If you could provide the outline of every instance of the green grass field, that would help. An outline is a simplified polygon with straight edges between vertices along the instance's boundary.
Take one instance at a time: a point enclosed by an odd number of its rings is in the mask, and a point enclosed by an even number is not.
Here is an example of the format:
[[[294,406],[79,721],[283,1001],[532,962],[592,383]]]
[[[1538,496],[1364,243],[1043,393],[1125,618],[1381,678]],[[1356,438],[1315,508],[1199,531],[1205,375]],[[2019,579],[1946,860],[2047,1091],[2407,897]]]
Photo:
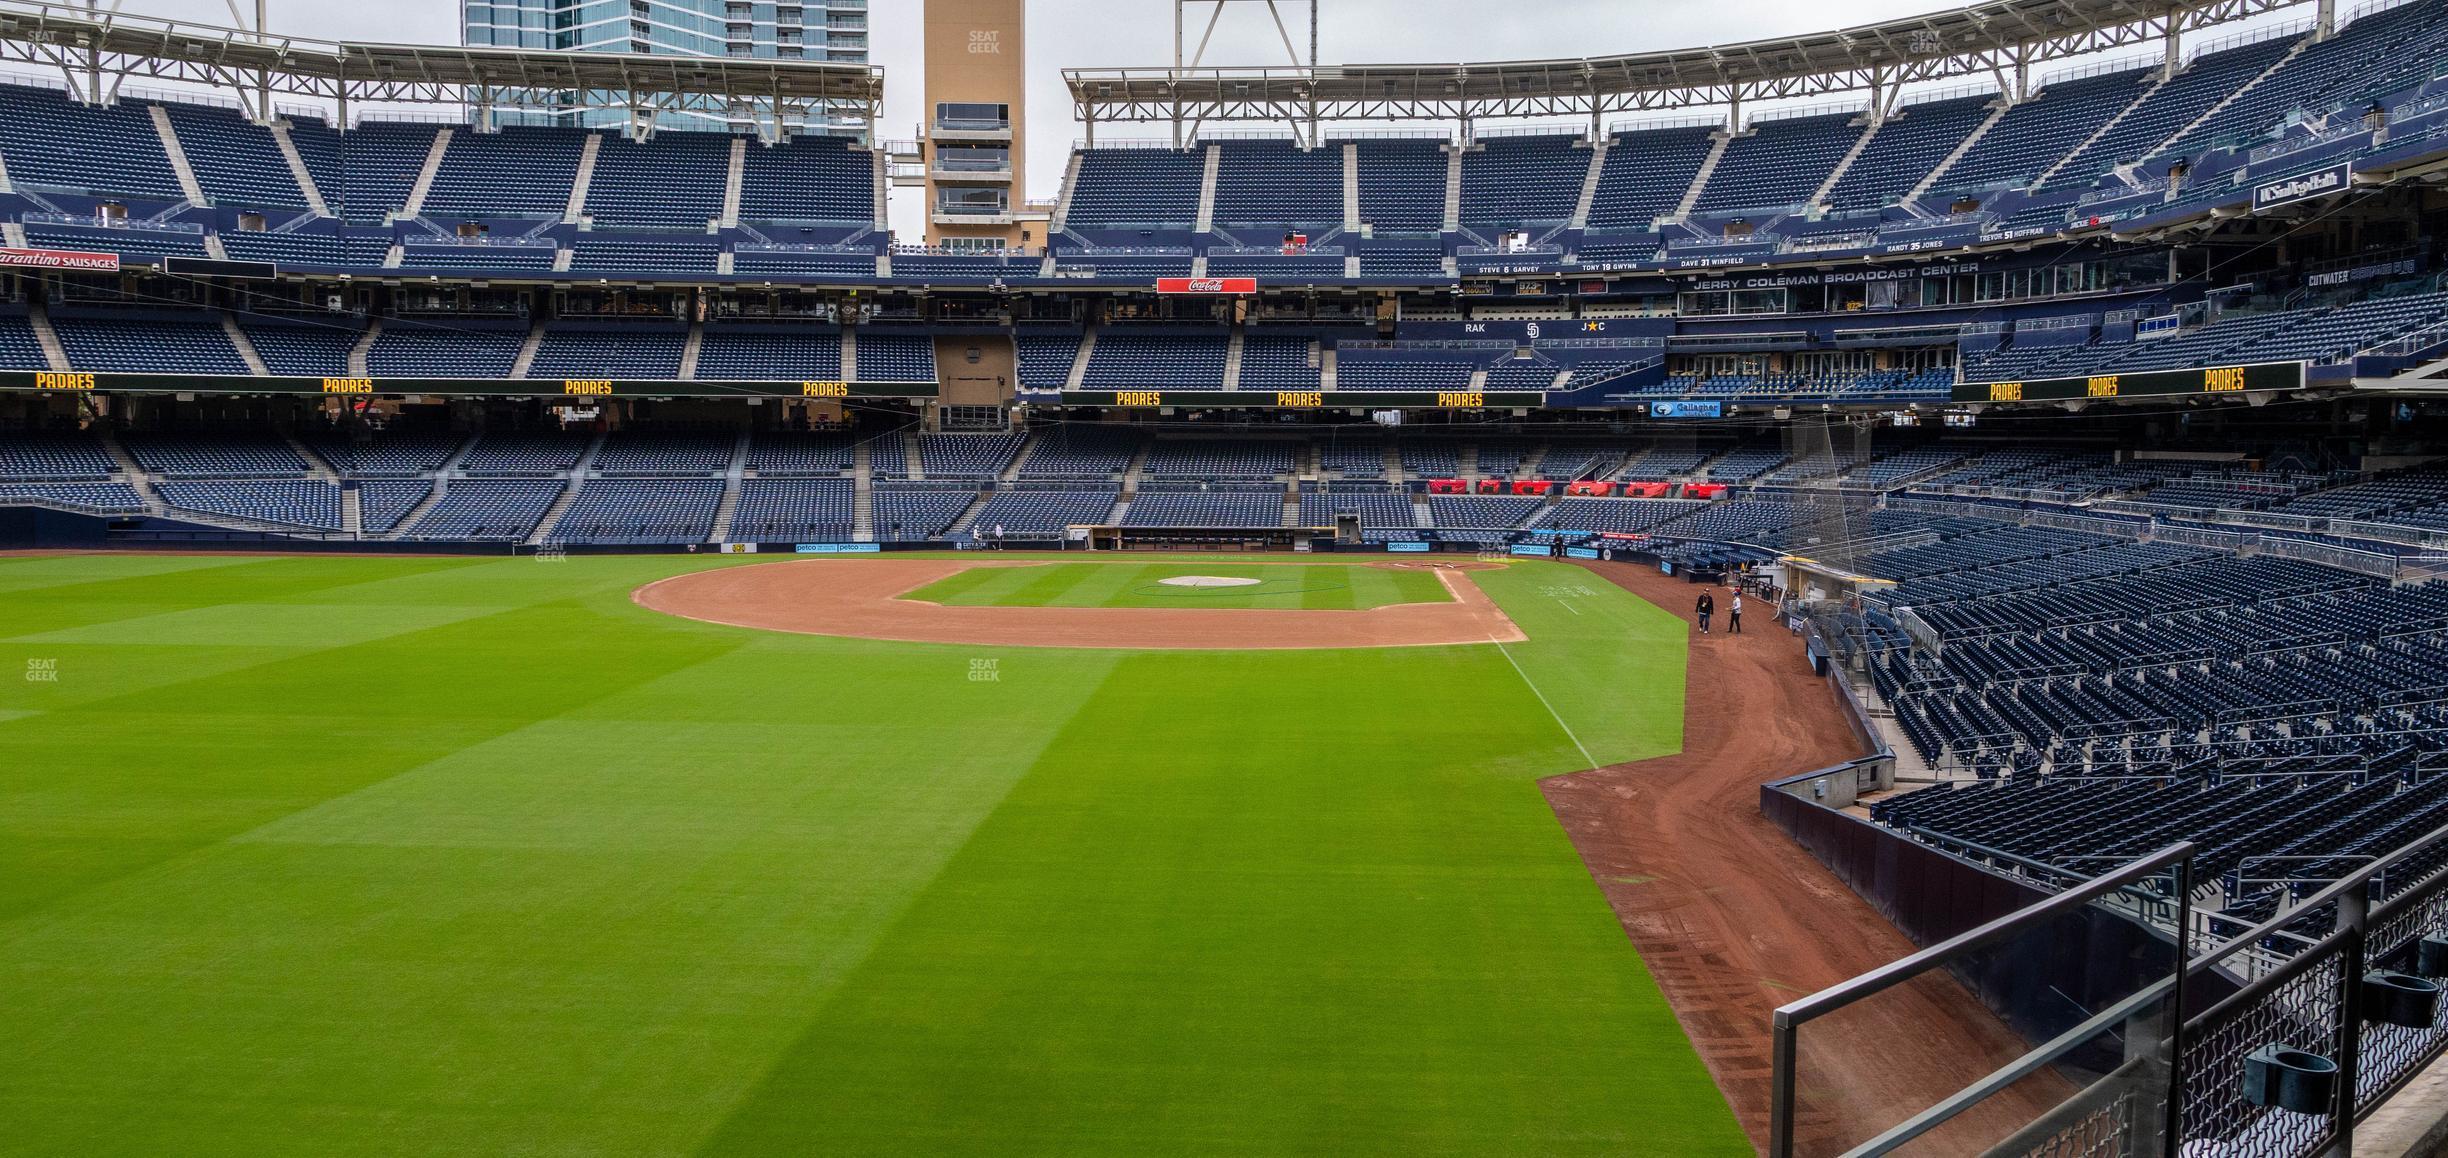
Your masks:
[[[757,632],[661,616],[628,601],[639,583],[726,560],[662,556],[521,560],[123,557],[0,558],[0,1152],[12,1154],[1748,1155],[1750,1148],[1532,781],[1545,775],[1677,749],[1684,627],[1574,568],[1540,562],[1475,576],[1532,637],[1520,645],[1360,651],[1124,652],[910,645]]]
[[[985,567],[970,569],[907,594],[905,598],[949,605],[1168,608],[1206,607],[1313,610],[1359,610],[1395,604],[1451,601],[1451,597],[1432,572],[1352,565],[1311,565],[1190,561],[1149,563],[1053,563],[1022,567]],[[1165,585],[1163,579],[1194,576],[1255,579],[1255,586],[1190,587]]]

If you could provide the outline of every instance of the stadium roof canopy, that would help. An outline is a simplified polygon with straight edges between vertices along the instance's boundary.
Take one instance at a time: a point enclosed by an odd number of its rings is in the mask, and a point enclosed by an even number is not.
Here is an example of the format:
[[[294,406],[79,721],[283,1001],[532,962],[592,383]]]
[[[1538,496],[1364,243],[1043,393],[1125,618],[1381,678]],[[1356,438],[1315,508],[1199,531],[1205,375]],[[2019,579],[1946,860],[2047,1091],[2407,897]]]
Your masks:
[[[822,110],[830,115],[872,121],[882,98],[883,70],[867,65],[708,57],[331,42],[27,0],[0,0],[0,59],[58,70],[87,99],[107,100],[130,78],[176,81],[230,90],[261,105],[248,111],[266,116],[273,96],[297,96],[335,102],[344,117],[351,103],[436,103],[484,109],[516,99],[511,94],[546,91],[627,93],[646,111],[709,98],[763,107]]]
[[[2025,93],[2033,65],[2153,42],[2162,42],[2171,61],[2188,33],[2308,0],[1992,0],[1967,7],[1824,33],[1703,48],[1576,59],[1445,64],[1066,69],[1077,114],[1084,123],[1113,122],[1420,120],[1462,121],[1577,116],[1596,121],[1611,112],[1722,105],[1849,92],[1890,100],[1904,86],[1964,76],[1993,77],[2001,91]],[[2324,23],[2331,21],[2334,0],[2313,0]]]

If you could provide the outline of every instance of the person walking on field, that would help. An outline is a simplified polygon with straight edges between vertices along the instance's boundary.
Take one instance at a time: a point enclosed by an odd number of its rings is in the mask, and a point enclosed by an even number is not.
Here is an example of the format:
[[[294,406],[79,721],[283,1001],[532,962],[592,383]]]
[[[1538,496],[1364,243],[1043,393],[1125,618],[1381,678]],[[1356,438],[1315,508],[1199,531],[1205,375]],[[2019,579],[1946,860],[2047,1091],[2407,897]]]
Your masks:
[[[1739,589],[1734,589],[1731,594],[1731,600],[1729,608],[1729,634],[1742,634],[1742,620],[1743,600]]]
[[[1714,607],[1713,596],[1708,590],[1703,589],[1698,598],[1696,608],[1698,626],[1701,634],[1709,634]]]

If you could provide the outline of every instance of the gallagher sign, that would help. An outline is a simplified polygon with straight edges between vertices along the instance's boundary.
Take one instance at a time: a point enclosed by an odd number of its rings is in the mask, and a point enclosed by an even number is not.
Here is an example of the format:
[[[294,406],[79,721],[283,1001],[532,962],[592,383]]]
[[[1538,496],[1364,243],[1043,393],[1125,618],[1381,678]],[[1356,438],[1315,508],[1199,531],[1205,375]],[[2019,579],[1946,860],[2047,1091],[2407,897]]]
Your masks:
[[[2341,192],[2347,189],[2351,178],[2351,164],[2344,162],[2316,171],[2258,185],[2253,189],[2252,210],[2258,212],[2313,198]]]
[[[120,270],[120,259],[117,253],[0,247],[0,268],[22,268],[73,271],[114,272]]]
[[[1242,295],[1253,295],[1258,291],[1255,277],[1208,277],[1202,278],[1168,277],[1158,279],[1156,287],[1158,294]]]

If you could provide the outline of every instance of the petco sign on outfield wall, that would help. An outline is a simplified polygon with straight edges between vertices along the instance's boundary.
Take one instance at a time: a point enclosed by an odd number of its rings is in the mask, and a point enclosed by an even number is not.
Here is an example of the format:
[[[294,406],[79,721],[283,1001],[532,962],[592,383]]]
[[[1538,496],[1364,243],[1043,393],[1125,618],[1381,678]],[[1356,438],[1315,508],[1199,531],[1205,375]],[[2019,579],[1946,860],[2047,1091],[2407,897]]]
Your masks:
[[[1249,277],[1195,278],[1179,277],[1158,278],[1156,291],[1161,294],[1250,295],[1257,293],[1257,279]]]
[[[0,268],[22,268],[101,272],[114,272],[120,269],[120,257],[115,253],[12,248],[0,247]]]
[[[2257,212],[2316,197],[2342,192],[2348,187],[2351,177],[2351,163],[2340,163],[2318,171],[2257,185],[2253,192],[2252,208]]]

